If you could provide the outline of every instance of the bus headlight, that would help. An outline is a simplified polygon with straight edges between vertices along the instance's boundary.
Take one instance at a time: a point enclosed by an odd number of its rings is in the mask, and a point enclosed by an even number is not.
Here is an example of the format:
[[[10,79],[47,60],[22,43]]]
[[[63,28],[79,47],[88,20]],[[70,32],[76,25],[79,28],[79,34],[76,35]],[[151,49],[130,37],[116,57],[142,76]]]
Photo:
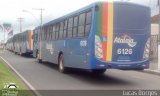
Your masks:
[[[95,35],[95,56],[99,59],[103,58],[103,53],[102,44],[99,36]]]
[[[150,39],[148,39],[148,41],[146,43],[143,56],[143,59],[148,59],[150,54]]]

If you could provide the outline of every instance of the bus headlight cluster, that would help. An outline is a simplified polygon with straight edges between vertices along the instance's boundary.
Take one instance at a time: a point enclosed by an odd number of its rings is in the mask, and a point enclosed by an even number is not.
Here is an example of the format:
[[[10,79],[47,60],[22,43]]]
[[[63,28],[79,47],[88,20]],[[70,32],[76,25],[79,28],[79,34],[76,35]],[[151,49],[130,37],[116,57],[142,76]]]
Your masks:
[[[99,59],[103,58],[103,53],[102,44],[99,36],[95,35],[95,56]]]
[[[150,39],[148,39],[148,41],[146,43],[143,56],[143,59],[148,59],[150,54]]]

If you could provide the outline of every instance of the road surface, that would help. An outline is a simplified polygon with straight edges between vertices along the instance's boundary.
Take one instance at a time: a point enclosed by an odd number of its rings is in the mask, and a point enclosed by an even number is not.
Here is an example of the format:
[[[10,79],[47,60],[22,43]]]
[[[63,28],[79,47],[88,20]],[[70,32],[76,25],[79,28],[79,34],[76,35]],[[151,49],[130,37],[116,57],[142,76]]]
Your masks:
[[[132,71],[112,70],[107,70],[104,75],[100,75],[98,76],[94,75],[89,72],[82,70],[76,69],[72,70],[67,74],[63,74],[58,71],[58,67],[57,65],[45,62],[46,63],[39,64],[36,59],[35,59],[31,57],[22,57],[13,53],[6,51],[4,53],[0,53],[1,58],[2,57],[24,77],[36,90],[145,90],[143,89],[148,90],[146,89],[152,90],[156,90],[160,89],[160,76],[155,75],[136,71]],[[41,95],[44,96],[46,95]]]

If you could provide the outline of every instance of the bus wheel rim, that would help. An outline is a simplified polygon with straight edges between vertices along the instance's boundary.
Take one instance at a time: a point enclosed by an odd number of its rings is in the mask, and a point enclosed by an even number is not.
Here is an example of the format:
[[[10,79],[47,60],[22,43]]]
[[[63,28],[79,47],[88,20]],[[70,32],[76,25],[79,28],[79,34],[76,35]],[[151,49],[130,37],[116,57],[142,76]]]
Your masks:
[[[63,63],[61,58],[60,63],[60,70],[63,71]]]

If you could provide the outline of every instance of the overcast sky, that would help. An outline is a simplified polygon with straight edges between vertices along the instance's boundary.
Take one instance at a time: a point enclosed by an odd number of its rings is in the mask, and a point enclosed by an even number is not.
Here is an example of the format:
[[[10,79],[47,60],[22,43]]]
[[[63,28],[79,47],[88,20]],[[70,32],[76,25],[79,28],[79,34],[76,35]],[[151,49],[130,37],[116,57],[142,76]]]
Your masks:
[[[98,0],[1,0],[0,5],[0,24],[2,24],[5,22],[11,23],[13,27],[13,29],[15,33],[19,32],[19,23],[16,19],[20,17],[24,18],[23,24],[23,31],[27,29],[32,29],[40,23],[40,11],[34,10],[32,9],[35,8],[42,8],[44,9],[43,14],[43,21],[44,23],[59,17],[71,12],[87,5],[96,1],[100,1]],[[129,0],[129,2],[132,2],[144,5],[149,6],[151,7],[154,14],[156,14],[156,10],[157,6],[156,7],[157,0]],[[0,32],[0,41],[3,40],[4,36],[2,32]],[[22,10],[26,10],[29,12],[22,12]],[[122,0],[114,0],[117,1],[122,1]],[[106,1],[108,0],[104,0],[102,1]],[[123,1],[127,1],[128,0],[124,0]]]

